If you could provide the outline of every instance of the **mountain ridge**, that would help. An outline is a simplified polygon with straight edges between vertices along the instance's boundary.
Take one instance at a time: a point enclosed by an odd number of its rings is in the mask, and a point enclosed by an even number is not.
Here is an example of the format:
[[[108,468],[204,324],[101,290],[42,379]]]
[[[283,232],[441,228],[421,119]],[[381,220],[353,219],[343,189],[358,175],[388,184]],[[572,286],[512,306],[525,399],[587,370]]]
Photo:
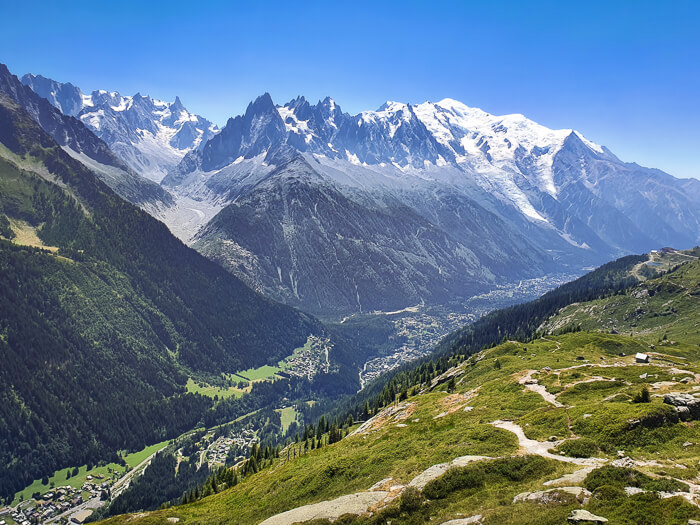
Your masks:
[[[318,189],[331,185],[349,201],[365,206],[367,216],[393,199],[422,217],[428,230],[437,228],[474,255],[489,272],[502,280],[541,275],[553,267],[587,267],[627,253],[644,251],[670,243],[683,247],[697,243],[700,229],[700,203],[693,189],[700,184],[620,161],[614,154],[571,129],[551,130],[520,115],[495,116],[450,99],[416,105],[388,102],[377,110],[348,115],[329,97],[313,105],[301,96],[283,105],[275,105],[268,93],[251,102],[243,115],[230,119],[219,134],[200,149],[187,154],[179,166],[165,177],[161,183],[172,192],[223,210],[196,230],[190,242],[245,280],[279,300],[316,313],[326,310],[348,313],[360,308],[344,298],[354,296],[353,285],[338,289],[338,297],[319,302],[316,294],[298,296],[300,274],[325,275],[312,269],[326,250],[334,252],[340,233],[331,229],[317,249],[305,250],[294,266],[263,251],[239,250],[261,225],[233,211],[249,198],[266,204],[278,199],[261,180],[280,175],[280,167],[293,157],[304,158]],[[420,302],[422,297],[408,292],[392,300],[392,309]],[[292,244],[313,231],[293,222],[287,240]],[[468,270],[462,274],[474,287],[487,286],[490,281]],[[378,289],[390,289],[378,265],[371,285]],[[407,261],[402,271],[420,281],[422,272]],[[457,300],[464,294],[454,285],[440,300]],[[436,290],[445,285],[435,276],[426,288]],[[376,300],[366,304],[367,309],[383,309],[386,305]],[[454,251],[445,267],[458,265],[459,255]],[[496,219],[500,232],[482,233]],[[326,277],[319,282],[329,290],[338,286]],[[500,249],[514,252],[498,265]],[[358,273],[348,270],[349,281],[358,280]],[[281,216],[276,216],[277,227],[284,229]],[[502,246],[493,245],[496,238],[504,241]]]
[[[206,119],[188,112],[178,96],[171,104],[137,93],[132,96],[123,96],[116,92],[96,90],[89,95],[83,94],[79,88],[69,83],[61,83],[39,75],[25,74],[20,81],[43,97],[65,114],[77,118],[99,137],[104,140],[120,159],[132,169],[152,181],[159,182],[168,171],[178,164],[185,154],[202,146],[218,132],[218,128]]]
[[[389,100],[376,110],[349,115],[329,96],[313,105],[301,95],[280,106],[267,92],[250,102],[243,114],[229,119],[223,128],[205,140],[180,150],[179,164],[170,163],[160,185],[173,195],[179,205],[153,212],[183,239],[268,296],[317,314],[345,315],[352,312],[386,308],[399,309],[424,300],[451,301],[488,286],[494,278],[509,280],[541,276],[553,269],[578,271],[624,254],[670,245],[686,247],[700,242],[700,181],[676,179],[660,171],[620,161],[610,150],[591,141],[573,129],[551,130],[519,114],[497,116],[451,99],[412,105]],[[358,234],[352,259],[365,261],[371,289],[392,291],[390,299],[357,300],[356,284],[367,277],[351,264],[339,265],[342,285],[317,263],[337,251],[343,240],[339,228],[343,215],[354,217],[354,231],[400,231],[400,217],[375,211],[396,209],[394,203],[416,215],[421,225],[416,231],[438,231],[453,244],[428,273],[407,251],[400,265],[401,273],[424,284],[422,293],[391,284],[391,278],[379,259],[362,258],[374,239]],[[321,224],[307,212],[295,215],[302,224],[284,214],[298,203],[285,201],[268,179],[290,180],[283,169],[292,158],[303,159],[307,187],[319,196],[328,188],[342,196],[348,206],[362,206],[364,213],[352,213],[341,206]],[[137,95],[128,98],[102,91],[86,96],[64,84],[29,76],[26,83],[34,83],[59,105],[77,110],[88,125],[95,117],[95,109],[84,105],[103,98],[112,117],[92,122],[95,129],[107,122],[129,121],[125,115],[151,100]],[[250,248],[252,237],[267,232],[272,219],[276,231],[284,231],[284,249]],[[279,208],[268,217],[242,212],[241,205],[254,202]],[[442,272],[461,267],[465,282],[446,285]],[[362,222],[372,216],[383,221],[382,227],[368,229]],[[113,136],[114,146],[122,159],[131,159]],[[145,149],[139,153],[158,164],[159,155]],[[432,249],[418,236],[417,253]],[[152,113],[145,112],[146,127],[155,126]],[[472,258],[471,268],[462,266],[463,253]],[[117,136],[134,136],[134,129],[128,127]],[[336,291],[319,299],[319,288]],[[178,98],[167,108],[182,106]]]
[[[35,93],[32,89],[23,85],[16,76],[11,73],[4,64],[0,64],[0,91],[5,93],[31,115],[34,120],[60,145],[73,157],[90,166],[109,187],[126,200],[153,211],[172,206],[174,201],[171,195],[161,187],[143,178],[126,166],[123,161],[112,152],[107,144],[95,135],[80,121],[72,116],[63,114],[48,101]]]

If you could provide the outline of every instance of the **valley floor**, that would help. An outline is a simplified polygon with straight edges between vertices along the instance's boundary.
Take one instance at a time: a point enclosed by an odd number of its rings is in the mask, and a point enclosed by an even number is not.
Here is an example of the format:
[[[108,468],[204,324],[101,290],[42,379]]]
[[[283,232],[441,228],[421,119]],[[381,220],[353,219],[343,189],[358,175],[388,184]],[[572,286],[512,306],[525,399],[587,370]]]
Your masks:
[[[367,314],[358,314],[344,318],[341,323],[366,319],[370,323],[372,317],[385,317],[391,320],[394,332],[388,339],[398,341],[394,348],[377,357],[372,357],[364,363],[359,375],[361,387],[380,376],[406,363],[429,354],[444,336],[466,325],[495,310],[534,299],[555,288],[578,277],[580,274],[562,273],[497,285],[490,291],[473,297],[462,303],[456,303],[443,306],[430,306],[418,305],[395,312],[374,312]]]

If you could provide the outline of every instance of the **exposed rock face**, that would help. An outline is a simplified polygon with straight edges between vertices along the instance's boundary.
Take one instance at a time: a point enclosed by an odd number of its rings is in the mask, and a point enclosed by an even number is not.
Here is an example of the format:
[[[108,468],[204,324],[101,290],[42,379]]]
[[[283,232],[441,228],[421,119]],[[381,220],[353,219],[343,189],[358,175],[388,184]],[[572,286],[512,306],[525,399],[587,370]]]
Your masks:
[[[697,419],[700,419],[700,399],[697,398],[690,394],[682,393],[669,393],[664,396],[664,403],[674,406],[680,419],[685,421]]]
[[[204,118],[188,112],[178,97],[172,102],[164,102],[138,93],[132,96],[123,96],[116,92],[97,90],[88,95],[70,83],[62,83],[40,76],[28,74],[22,77],[21,82],[48,101],[66,116],[75,117],[106,143],[122,162],[147,179],[159,182],[168,172],[176,167],[187,153],[202,146],[218,132],[218,128]]]
[[[589,491],[582,487],[563,487],[541,491],[520,493],[514,497],[513,503],[529,501],[541,504],[561,503],[574,499],[583,504],[587,503],[591,495]]]

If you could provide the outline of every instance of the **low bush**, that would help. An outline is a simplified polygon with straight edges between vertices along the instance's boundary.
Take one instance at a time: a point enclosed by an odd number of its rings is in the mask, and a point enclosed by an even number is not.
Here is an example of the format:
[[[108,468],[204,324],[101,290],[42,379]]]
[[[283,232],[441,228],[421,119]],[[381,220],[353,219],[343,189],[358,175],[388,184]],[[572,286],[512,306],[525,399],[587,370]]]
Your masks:
[[[621,488],[610,485],[602,485],[597,488],[593,493],[594,497],[600,500],[606,501],[610,501],[626,497],[626,493]]]
[[[642,488],[642,485],[652,478],[634,469],[621,467],[615,467],[607,465],[602,467],[595,469],[588,474],[584,481],[584,487],[590,491],[594,491],[600,487],[606,485],[623,489],[626,487],[635,487]]]
[[[473,488],[481,488],[484,484],[484,473],[480,465],[474,465],[458,468],[452,468],[438,478],[428,483],[423,490],[423,494],[430,499],[439,499],[444,498],[454,491]]]
[[[664,492],[688,492],[690,487],[686,484],[674,479],[666,478],[660,478],[658,479],[652,479],[642,487],[646,490]]]
[[[485,483],[512,482],[520,482],[541,477],[553,472],[554,468],[550,462],[539,456],[518,456],[514,457],[484,461],[463,467],[452,468],[438,478],[428,483],[422,493],[430,499],[439,499],[444,498],[455,491],[482,487]]]
[[[671,478],[653,478],[634,469],[609,466],[604,466],[590,472],[584,481],[584,486],[591,491],[596,491],[605,487],[624,489],[624,487],[636,487],[647,491],[664,492],[687,492],[690,488],[686,484]]]
[[[586,438],[579,438],[577,439],[571,439],[565,441],[557,447],[556,451],[560,453],[564,453],[566,456],[578,458],[585,458],[595,456],[599,451],[597,444],[592,439]]]
[[[633,403],[650,403],[651,401],[650,394],[648,388],[644,387],[640,392],[633,397]]]
[[[412,512],[418,510],[422,506],[423,502],[423,497],[419,489],[415,487],[407,487],[401,495],[400,502],[400,512]]]
[[[519,456],[499,459],[487,462],[484,466],[486,473],[493,477],[498,477],[517,482],[541,477],[554,471],[554,469],[550,462],[540,456],[529,456]]]

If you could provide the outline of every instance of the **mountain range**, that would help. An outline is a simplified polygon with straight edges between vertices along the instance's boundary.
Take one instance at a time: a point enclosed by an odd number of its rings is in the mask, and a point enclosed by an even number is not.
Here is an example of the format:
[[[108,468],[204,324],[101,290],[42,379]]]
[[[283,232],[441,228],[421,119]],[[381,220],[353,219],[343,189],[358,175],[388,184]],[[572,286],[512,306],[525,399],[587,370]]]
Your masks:
[[[550,130],[520,115],[495,116],[450,99],[416,105],[388,102],[377,110],[350,115],[329,97],[313,105],[301,97],[280,106],[266,93],[221,129],[185,109],[178,97],[172,103],[98,90],[86,95],[75,86],[28,74],[21,81],[0,64],[0,375],[0,497],[8,501],[34,480],[64,467],[120,460],[120,453],[259,412],[263,419],[283,402],[311,413],[360,386],[356,373],[374,352],[360,337],[373,326],[323,322],[290,306],[331,319],[374,310],[396,311],[415,304],[444,304],[473,296],[501,283],[563,271],[574,273],[622,254],[670,245],[687,246],[700,241],[700,183],[621,161],[613,153],[572,130]],[[660,346],[669,334],[682,340],[681,357],[692,356],[693,315],[672,329],[657,325],[691,305],[697,282],[686,279],[675,304],[664,298],[665,281],[645,290],[630,290],[629,283],[655,271],[644,258],[629,257],[522,308],[506,309],[461,330],[438,346],[437,368],[457,367],[476,382],[498,373],[499,383],[483,390],[491,420],[517,408],[523,397],[510,376],[534,355],[511,342],[494,351],[488,363],[462,363],[468,353],[510,337],[528,340],[563,306],[604,296],[609,301],[590,310],[574,309],[556,322],[557,331],[578,332],[590,311],[596,314],[595,329],[609,329],[613,306],[619,328],[651,327]],[[564,366],[588,358],[597,362],[648,345],[614,334],[558,340],[566,346]],[[397,393],[432,386],[437,373],[433,363],[406,382],[389,381],[372,410],[393,404]],[[531,343],[544,355],[537,368],[557,366],[558,343],[544,339]],[[615,299],[617,293],[653,297],[654,315],[640,316],[638,301]],[[278,372],[277,380],[254,379],[240,374],[268,364]],[[431,425],[442,417],[431,410],[411,421]],[[384,384],[374,383],[356,395],[369,400]],[[469,441],[502,437],[489,424],[490,432],[470,435]],[[339,485],[312,498],[341,495]],[[423,457],[425,468],[446,458]],[[460,395],[472,396],[466,385],[457,384]],[[574,419],[585,426],[584,408]],[[327,478],[340,473],[332,464]],[[605,442],[613,452],[623,445]],[[489,388],[504,398],[487,397]],[[681,255],[695,261],[697,251]]]
[[[563,271],[575,272],[626,253],[639,252],[666,245],[691,246],[700,241],[700,181],[676,179],[664,172],[621,161],[610,151],[573,130],[551,130],[520,115],[497,116],[450,99],[413,105],[389,101],[377,110],[348,115],[329,97],[313,105],[302,97],[278,106],[267,93],[253,101],[242,115],[232,118],[220,130],[184,109],[178,98],[172,105],[137,95],[126,97],[98,90],[87,97],[77,87],[26,74],[22,80],[66,114],[74,114],[103,140],[125,164],[147,178],[159,181],[176,204],[146,208],[167,224],[175,234],[267,296],[319,315],[340,316],[355,312],[398,309],[421,303],[439,304],[468,297],[497,283]]]
[[[174,102],[164,102],[138,93],[132,96],[123,96],[116,92],[97,90],[86,96],[79,88],[69,83],[60,83],[39,75],[26,74],[21,79],[22,83],[47,100],[65,115],[77,118],[107,144],[113,152],[123,160],[125,164],[148,179],[158,182],[177,165],[185,154],[202,146],[218,132],[218,128],[204,118],[188,112],[177,96]]]

